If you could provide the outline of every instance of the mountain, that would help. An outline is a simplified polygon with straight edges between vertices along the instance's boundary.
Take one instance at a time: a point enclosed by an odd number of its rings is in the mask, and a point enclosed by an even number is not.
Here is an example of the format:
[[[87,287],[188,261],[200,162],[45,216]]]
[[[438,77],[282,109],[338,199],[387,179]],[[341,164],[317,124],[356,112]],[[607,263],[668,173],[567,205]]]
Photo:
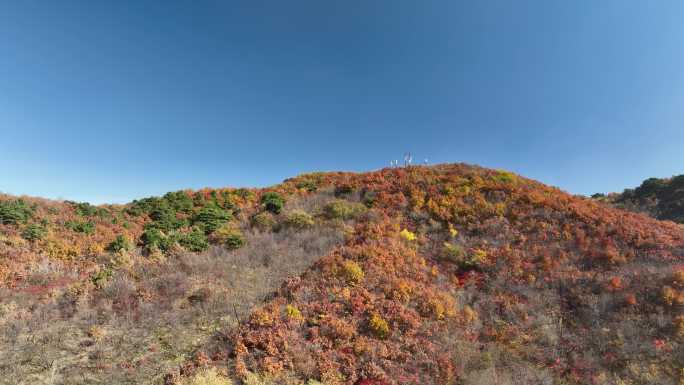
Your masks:
[[[681,384],[684,379],[684,231],[680,225],[613,208],[508,172],[458,163],[428,167],[391,168],[367,173],[317,173],[301,175],[267,189],[226,189],[177,192],[120,206],[99,206],[3,196],[0,253],[4,287],[0,292],[0,343],[11,348],[0,350],[0,373],[7,383],[96,383],[377,385],[390,384]]]
[[[604,194],[595,194],[594,197],[608,202],[612,204],[616,207],[636,212],[643,212],[655,218],[663,220],[668,220],[680,223],[684,223],[684,175],[680,175],[669,178],[660,179],[658,178],[650,178],[643,181],[642,184],[634,189],[626,189],[623,193],[603,195]]]

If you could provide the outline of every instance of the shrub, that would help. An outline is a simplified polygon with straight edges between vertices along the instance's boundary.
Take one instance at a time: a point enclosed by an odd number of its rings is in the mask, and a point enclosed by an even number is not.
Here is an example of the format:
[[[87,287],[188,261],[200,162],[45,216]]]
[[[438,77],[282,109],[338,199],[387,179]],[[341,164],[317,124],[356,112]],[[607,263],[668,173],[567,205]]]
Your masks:
[[[624,296],[624,301],[625,305],[632,306],[636,305],[638,303],[635,294],[631,293],[626,293]]]
[[[33,216],[33,209],[27,205],[25,201],[21,199],[5,201],[0,202],[0,224],[14,224],[26,222],[30,218]]]
[[[320,320],[321,334],[336,342],[345,341],[351,339],[357,332],[356,327],[344,319],[335,317],[325,317]]]
[[[242,247],[246,242],[244,236],[238,231],[235,232],[227,236],[225,242],[222,244],[230,249],[236,249]]]
[[[502,170],[499,170],[493,178],[496,181],[502,183],[512,183],[516,181],[517,179],[516,175],[510,172]]]
[[[159,245],[165,237],[159,229],[155,228],[146,228],[143,232],[141,236],[141,241],[144,247],[148,248],[154,246],[159,246]]]
[[[306,212],[302,210],[295,210],[287,214],[285,221],[285,225],[291,228],[298,229],[303,229],[311,227],[315,224],[314,218]]]
[[[421,302],[419,305],[419,310],[423,316],[434,318],[438,320],[442,320],[448,317],[451,317],[455,315],[455,308],[456,304],[454,298],[449,295],[442,293],[436,293],[427,293],[421,298]]]
[[[329,219],[341,219],[346,220],[356,218],[367,210],[367,207],[362,204],[358,203],[354,203],[343,200],[336,200],[329,203],[324,206],[324,215]]]
[[[445,241],[444,246],[443,258],[451,262],[455,263],[459,263],[463,261],[463,252],[462,248],[458,245],[451,244]]]
[[[207,237],[203,231],[195,227],[190,233],[181,234],[177,242],[187,250],[194,252],[200,252],[206,250],[209,246]]]
[[[648,178],[642,182],[642,184],[638,187],[634,191],[636,195],[651,195],[656,193],[662,190],[668,186],[668,182],[666,180],[657,178]]]
[[[469,305],[465,305],[463,308],[463,320],[467,323],[471,323],[478,319],[478,313]]]
[[[208,206],[201,209],[194,217],[193,223],[199,226],[206,234],[210,234],[223,225],[232,219],[232,213],[217,206]]]
[[[236,249],[242,247],[246,242],[243,234],[239,229],[229,225],[223,225],[215,231],[212,235],[212,242],[223,245],[231,249]]]
[[[393,299],[399,301],[403,302],[407,302],[410,300],[413,293],[413,287],[407,280],[401,279],[394,282],[386,288],[386,294]]]
[[[73,207],[77,215],[85,217],[89,217],[99,215],[101,210],[98,207],[94,206],[89,203],[85,202],[67,202]]]
[[[389,326],[386,320],[377,314],[373,314],[369,321],[369,325],[370,329],[376,337],[382,339],[386,338],[389,333]]]
[[[343,184],[335,187],[334,194],[337,197],[352,194],[354,190],[352,186],[347,184]]]
[[[352,260],[345,260],[342,265],[341,271],[343,278],[345,278],[348,283],[352,284],[356,284],[360,283],[363,279],[365,275],[363,270],[360,265],[356,262]]]
[[[263,212],[255,215],[251,218],[251,222],[252,226],[257,228],[263,231],[271,230],[275,224],[275,220],[272,213],[268,212]]]
[[[285,314],[288,319],[297,320],[301,320],[304,318],[303,317],[299,309],[291,304],[287,304],[285,308]]]
[[[89,222],[73,221],[68,221],[65,223],[65,227],[75,232],[87,234],[89,235],[95,233],[95,223],[88,221]]]
[[[362,202],[365,206],[369,208],[373,206],[376,203],[377,199],[377,195],[376,191],[364,190],[362,194]]]
[[[268,327],[273,325],[275,321],[274,320],[273,314],[266,309],[257,309],[250,314],[250,324],[261,327]]]
[[[47,229],[43,225],[37,224],[30,224],[23,230],[21,235],[25,239],[29,241],[35,241],[43,239],[47,233]]]
[[[261,198],[261,202],[265,209],[266,210],[275,214],[279,214],[284,206],[284,201],[283,197],[279,194],[275,192],[268,192],[263,194]]]
[[[101,340],[106,336],[107,332],[104,328],[98,325],[92,325],[88,330],[87,335],[97,341]]]
[[[207,302],[211,298],[212,294],[212,290],[208,288],[204,287],[196,290],[191,294],[187,298],[191,304],[203,304]]]
[[[215,368],[212,367],[203,369],[198,372],[191,378],[185,381],[184,380],[184,385],[233,385],[233,382],[229,379],[218,374]]]
[[[403,229],[400,233],[400,236],[404,239],[408,241],[415,241],[416,239],[416,235],[408,230],[407,229]]]
[[[158,229],[156,228],[146,228],[141,236],[141,242],[146,251],[150,252],[156,249],[165,252],[171,249],[172,245],[176,243],[178,236],[173,236],[175,235],[168,236]]]
[[[677,335],[680,337],[684,337],[684,315],[680,315],[676,317],[675,317],[673,322],[676,330]]]
[[[124,235],[119,235],[108,245],[107,250],[112,252],[127,251],[132,250],[133,246],[129,239]]]
[[[150,213],[154,207],[158,204],[159,198],[153,197],[138,200],[134,200],[126,207],[124,211],[128,214],[135,217],[139,216],[146,213]]]
[[[149,215],[153,222],[148,224],[146,227],[153,227],[167,232],[181,228],[187,225],[187,222],[178,218],[175,211],[170,207],[165,204],[161,204],[158,206],[153,208]]]
[[[193,201],[191,197],[186,192],[182,191],[175,192],[171,192],[164,194],[163,198],[174,211],[186,213],[190,213],[193,208]]]
[[[481,249],[476,249],[471,252],[469,259],[465,263],[470,267],[477,267],[481,266],[486,260],[487,256],[487,252]]]
[[[68,260],[76,258],[80,254],[81,250],[73,244],[68,243],[62,239],[48,239],[47,243],[45,246],[45,250],[48,256],[55,259]]]
[[[661,291],[661,295],[663,302],[670,306],[677,304],[678,305],[684,305],[684,291],[680,292],[670,286],[664,286]]]
[[[467,270],[478,269],[486,260],[487,254],[484,250],[476,249],[469,253],[467,253],[458,245],[452,244],[448,242],[445,242],[442,254],[442,258],[449,261],[457,264],[462,269]]]
[[[608,285],[607,285],[609,290],[614,291],[618,291],[622,289],[624,284],[621,278],[622,277],[614,277],[609,280]]]
[[[303,189],[309,192],[312,192],[317,190],[317,185],[315,181],[309,179],[305,179],[296,183],[295,187],[299,189]]]
[[[672,277],[673,283],[679,286],[684,287],[684,268],[679,267],[681,268],[676,269]]]
[[[100,270],[91,276],[91,281],[95,287],[101,289],[108,280],[112,277],[113,273],[111,269],[107,268]]]

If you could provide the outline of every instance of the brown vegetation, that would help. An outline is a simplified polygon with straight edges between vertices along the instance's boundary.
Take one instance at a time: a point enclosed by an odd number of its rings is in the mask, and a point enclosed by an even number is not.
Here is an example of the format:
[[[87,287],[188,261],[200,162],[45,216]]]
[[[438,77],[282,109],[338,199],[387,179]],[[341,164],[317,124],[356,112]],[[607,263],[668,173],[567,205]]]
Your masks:
[[[684,377],[684,329],[682,296],[684,292],[684,231],[680,225],[614,209],[510,173],[464,165],[385,169],[365,174],[318,173],[299,176],[267,190],[205,190],[171,195],[163,199],[99,208],[31,199],[6,205],[2,229],[3,283],[0,304],[0,344],[0,374],[11,383],[113,383],[370,385],[391,384],[680,384]]]

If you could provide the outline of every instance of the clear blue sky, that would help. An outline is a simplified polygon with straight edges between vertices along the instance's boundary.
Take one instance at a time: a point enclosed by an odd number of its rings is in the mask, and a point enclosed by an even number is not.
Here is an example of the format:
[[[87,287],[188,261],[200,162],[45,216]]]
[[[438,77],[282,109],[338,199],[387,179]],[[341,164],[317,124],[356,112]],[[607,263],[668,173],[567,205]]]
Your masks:
[[[270,185],[299,173],[318,170],[370,170],[385,166],[408,150],[432,163],[463,162],[508,169],[576,193],[620,191],[648,177],[684,174],[684,2],[611,0],[467,1],[318,1],[4,1],[0,8],[0,192],[97,202],[118,202],[184,188]]]

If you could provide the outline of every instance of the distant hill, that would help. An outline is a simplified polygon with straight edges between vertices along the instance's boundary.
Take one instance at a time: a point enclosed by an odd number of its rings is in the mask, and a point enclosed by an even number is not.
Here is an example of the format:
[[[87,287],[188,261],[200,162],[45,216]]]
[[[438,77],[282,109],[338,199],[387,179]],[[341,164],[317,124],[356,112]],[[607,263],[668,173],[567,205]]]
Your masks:
[[[681,225],[622,210],[508,172],[463,164],[450,164],[427,167],[390,168],[366,173],[306,173],[265,189],[209,189],[177,192],[113,207],[0,196],[0,347],[0,383],[290,385],[465,385],[648,384],[681,385],[684,380],[684,229]],[[679,195],[680,177],[668,181],[655,207]]]
[[[597,194],[592,197],[604,200],[619,208],[631,211],[645,213],[655,218],[662,220],[669,220],[680,223],[684,223],[684,175],[680,175],[669,178],[650,178],[643,181],[641,185],[633,189],[626,189],[623,193],[605,195]]]

